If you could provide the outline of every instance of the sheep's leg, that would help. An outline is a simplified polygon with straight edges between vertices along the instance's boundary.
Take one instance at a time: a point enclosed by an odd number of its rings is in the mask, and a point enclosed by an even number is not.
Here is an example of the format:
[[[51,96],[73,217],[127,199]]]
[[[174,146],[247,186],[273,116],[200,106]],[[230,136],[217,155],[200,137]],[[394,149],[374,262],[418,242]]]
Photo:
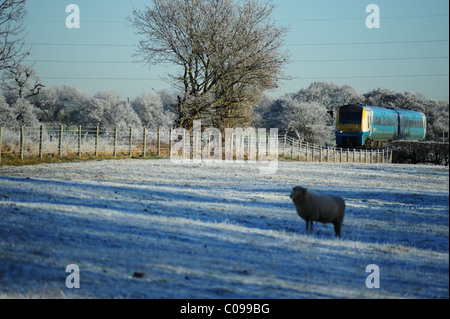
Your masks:
[[[332,224],[334,225],[335,235],[338,237],[340,237],[341,231],[340,232],[341,228],[341,224],[335,223],[337,224]]]

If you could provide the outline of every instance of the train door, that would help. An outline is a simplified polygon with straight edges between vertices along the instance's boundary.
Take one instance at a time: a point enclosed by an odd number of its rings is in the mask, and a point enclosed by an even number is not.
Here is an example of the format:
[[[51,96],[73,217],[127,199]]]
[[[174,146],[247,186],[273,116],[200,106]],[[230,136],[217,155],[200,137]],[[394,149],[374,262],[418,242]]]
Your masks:
[[[373,134],[373,124],[372,126],[373,118],[373,111],[370,109],[367,108],[365,109],[366,113],[366,125],[367,125],[364,129],[363,127],[363,131],[369,132],[369,137],[371,138]]]

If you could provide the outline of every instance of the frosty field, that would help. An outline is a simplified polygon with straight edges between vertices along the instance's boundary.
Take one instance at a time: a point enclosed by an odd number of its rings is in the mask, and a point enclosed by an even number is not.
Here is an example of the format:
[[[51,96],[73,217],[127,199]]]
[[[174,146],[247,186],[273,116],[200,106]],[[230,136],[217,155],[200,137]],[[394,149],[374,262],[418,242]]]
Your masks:
[[[257,165],[248,163],[216,164],[175,164],[168,160],[116,160],[0,168],[0,298],[32,297],[47,298],[288,298],[449,298],[449,167],[395,165],[280,162],[277,173],[262,176]],[[305,234],[305,222],[298,217],[289,195],[292,187],[298,185],[317,191],[343,196],[347,206],[340,240],[334,236],[333,225],[315,223],[314,234]],[[65,271],[68,264],[77,264],[80,270],[80,288],[67,289],[65,282],[68,275]],[[377,264],[380,270],[380,288],[367,289],[366,283],[368,264]]]

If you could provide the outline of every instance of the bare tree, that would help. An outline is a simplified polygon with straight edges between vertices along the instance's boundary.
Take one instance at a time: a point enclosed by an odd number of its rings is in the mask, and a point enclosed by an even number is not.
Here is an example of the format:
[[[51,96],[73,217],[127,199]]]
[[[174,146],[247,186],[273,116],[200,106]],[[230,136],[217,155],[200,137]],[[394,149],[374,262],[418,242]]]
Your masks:
[[[3,84],[3,90],[8,99],[10,104],[14,103],[17,99],[21,98],[26,99],[30,98],[39,94],[41,89],[45,87],[41,82],[40,78],[37,74],[36,70],[30,66],[20,64],[16,64],[6,70],[6,80]]]
[[[222,128],[250,124],[252,109],[258,102],[264,90],[275,88],[282,74],[282,68],[287,59],[287,52],[282,50],[283,43],[287,28],[277,26],[271,16],[274,6],[268,2],[264,3],[259,0],[151,0],[151,4],[143,10],[134,10],[130,20],[137,33],[141,36],[137,52],[137,56],[150,65],[160,63],[171,63],[179,67],[179,73],[168,75],[170,80],[183,92],[178,96],[177,107],[178,118],[176,124],[183,127],[191,127],[193,120],[202,119],[211,125]]]
[[[4,70],[12,67],[22,61],[24,57],[28,55],[30,51],[23,50],[23,46],[24,30],[22,25],[23,20],[27,13],[25,7],[25,0],[0,0],[0,72]]]

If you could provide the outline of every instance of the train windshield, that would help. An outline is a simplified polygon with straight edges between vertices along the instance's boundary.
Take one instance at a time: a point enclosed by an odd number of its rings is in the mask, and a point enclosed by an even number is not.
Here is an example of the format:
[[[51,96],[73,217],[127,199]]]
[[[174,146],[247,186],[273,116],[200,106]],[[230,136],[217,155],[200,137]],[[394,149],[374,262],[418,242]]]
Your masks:
[[[339,123],[342,124],[361,124],[362,116],[362,108],[360,107],[346,106],[340,108],[339,113]]]

